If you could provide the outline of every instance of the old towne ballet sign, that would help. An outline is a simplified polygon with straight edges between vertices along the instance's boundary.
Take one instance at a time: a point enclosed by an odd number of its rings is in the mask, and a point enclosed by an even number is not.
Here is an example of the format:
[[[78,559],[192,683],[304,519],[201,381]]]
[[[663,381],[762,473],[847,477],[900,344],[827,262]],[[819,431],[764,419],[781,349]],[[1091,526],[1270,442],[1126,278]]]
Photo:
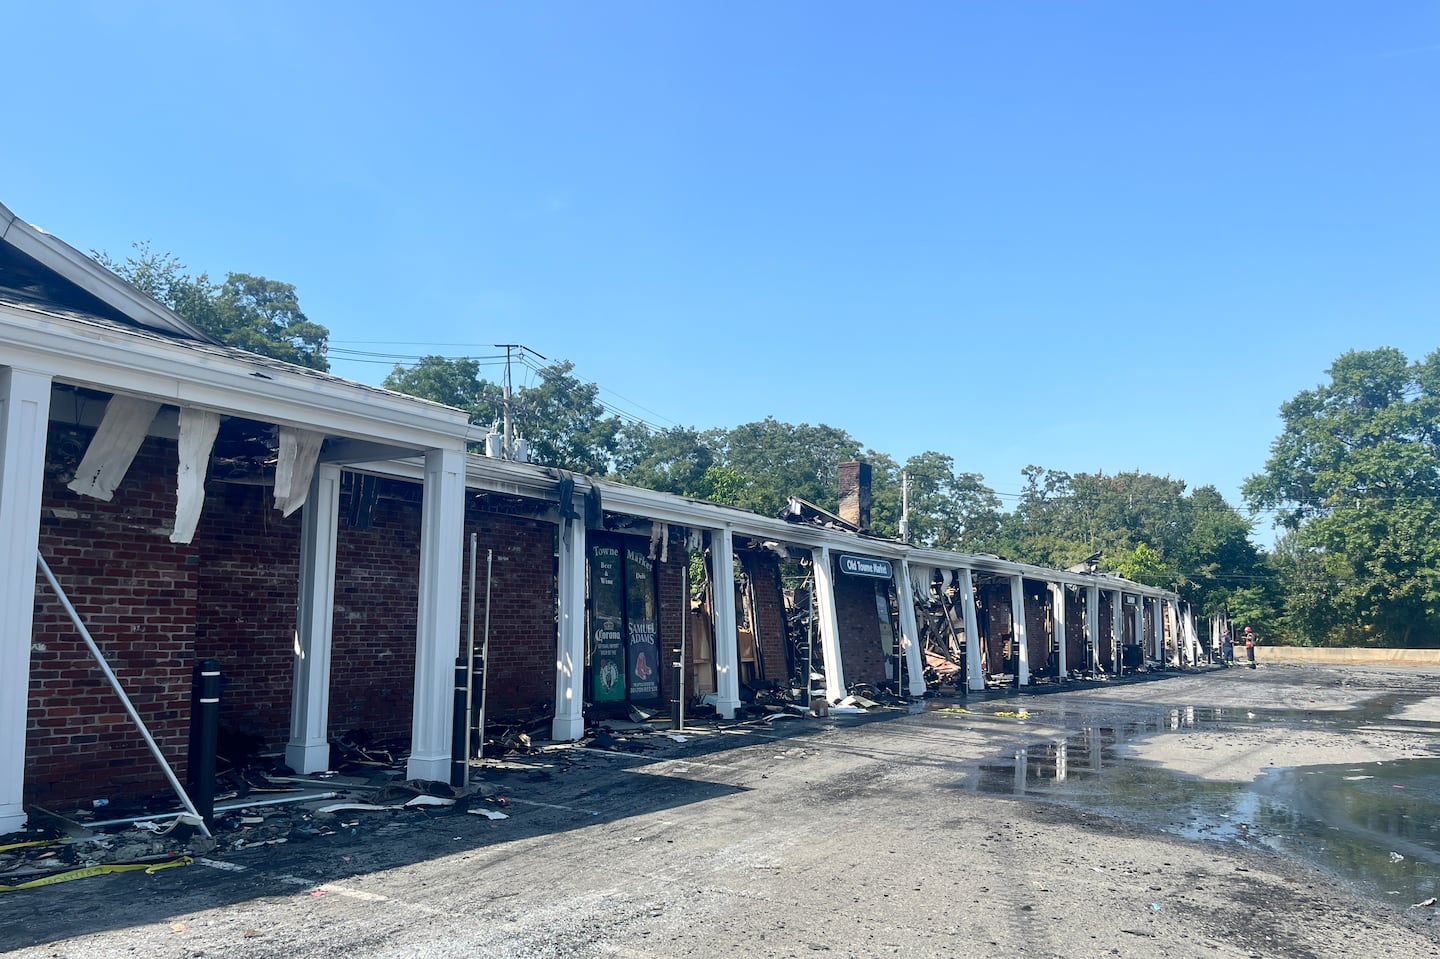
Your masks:
[[[888,579],[892,577],[892,565],[888,560],[844,554],[840,554],[838,562],[840,571],[849,575],[863,576]]]

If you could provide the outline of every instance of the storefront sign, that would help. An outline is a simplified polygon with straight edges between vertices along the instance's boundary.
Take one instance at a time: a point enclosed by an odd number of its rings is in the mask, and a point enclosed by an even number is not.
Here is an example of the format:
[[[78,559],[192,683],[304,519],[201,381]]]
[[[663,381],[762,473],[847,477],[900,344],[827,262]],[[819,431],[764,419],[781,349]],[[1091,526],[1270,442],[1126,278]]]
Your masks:
[[[628,673],[627,678],[630,701],[654,700],[660,697],[661,660],[659,655],[657,602],[653,561],[642,551],[627,548],[625,557],[626,579],[626,620],[628,632]]]
[[[595,702],[623,701],[626,696],[626,669],[623,627],[623,586],[620,549],[615,546],[596,545],[591,550],[591,645],[592,695]]]
[[[889,560],[850,555],[846,554],[841,554],[838,559],[840,571],[844,574],[888,579],[892,577],[892,566]]]

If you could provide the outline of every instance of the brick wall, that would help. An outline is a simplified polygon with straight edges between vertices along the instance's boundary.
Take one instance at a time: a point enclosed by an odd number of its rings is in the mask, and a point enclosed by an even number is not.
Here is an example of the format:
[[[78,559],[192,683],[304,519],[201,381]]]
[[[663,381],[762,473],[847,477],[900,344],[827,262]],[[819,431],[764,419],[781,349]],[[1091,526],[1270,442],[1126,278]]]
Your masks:
[[[128,478],[109,503],[76,495],[64,488],[68,470],[46,469],[39,547],[163,752],[177,760],[183,777],[183,756],[188,738],[188,709],[199,564],[194,547],[169,543],[175,508],[176,444],[152,439],[143,446]],[[49,806],[167,790],[164,776],[49,585],[37,577],[36,611],[31,650],[31,677],[26,735],[25,802]],[[89,432],[51,427],[50,449],[83,449]]]
[[[223,676],[221,722],[227,728],[263,739],[268,749],[282,750],[288,737],[295,637],[301,512],[286,518],[273,508],[273,490],[268,486],[209,482],[203,512],[194,538],[198,587],[194,634],[194,657],[219,659]],[[188,697],[181,707],[188,712]]]
[[[1050,596],[1048,585],[1042,582],[1022,579],[1025,602],[1026,643],[1029,668],[1033,674],[1044,673],[1048,668],[1048,657],[1051,646],[1050,627]]]
[[[748,564],[751,573],[753,586],[753,604],[759,632],[759,645],[765,668],[765,678],[785,686],[790,684],[791,678],[788,674],[782,588],[779,557],[767,552],[755,554]]]
[[[875,685],[885,682],[884,655],[881,645],[878,613],[875,595],[875,579],[832,572],[835,580],[836,607],[844,674],[847,684],[865,683]]]
[[[377,740],[409,738],[413,705],[421,514],[421,485],[395,480],[379,480],[374,507],[365,529],[351,523],[352,500],[358,493],[354,474],[343,482],[337,538],[334,613],[332,636],[329,734],[333,737],[361,729]],[[279,679],[288,683],[289,669]],[[288,694],[285,721],[288,729]]]
[[[486,723],[505,723],[553,712],[556,653],[556,598],[555,524],[535,519],[490,512],[472,495],[466,513],[465,548],[468,557],[470,533],[478,533],[478,558],[476,566],[475,639],[478,657],[484,639],[487,551],[492,551],[490,594],[490,633],[486,688]],[[464,640],[466,599],[462,599],[462,644]],[[462,588],[468,598],[468,574]]]
[[[1066,667],[1071,670],[1087,668],[1085,632],[1086,628],[1086,590],[1064,589],[1066,618]]]

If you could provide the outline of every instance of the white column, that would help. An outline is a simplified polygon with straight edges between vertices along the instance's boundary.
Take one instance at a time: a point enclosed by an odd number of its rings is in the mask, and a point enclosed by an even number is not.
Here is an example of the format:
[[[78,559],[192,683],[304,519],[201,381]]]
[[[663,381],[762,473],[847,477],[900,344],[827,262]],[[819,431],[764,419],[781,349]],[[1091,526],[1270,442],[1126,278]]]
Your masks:
[[[1030,674],[1023,575],[1009,576],[1011,602],[1012,636],[1016,649],[1018,685],[1025,686],[1030,684]]]
[[[1112,606],[1112,615],[1110,620],[1112,655],[1112,665],[1115,675],[1119,676],[1123,672],[1121,646],[1123,638],[1122,618],[1123,614],[1123,593],[1119,590],[1111,590]]]
[[[1050,583],[1049,588],[1053,605],[1054,638],[1057,654],[1057,680],[1064,682],[1067,678],[1067,616],[1066,607],[1067,591],[1064,583]]]
[[[584,737],[585,663],[586,642],[585,618],[587,533],[583,521],[573,518],[567,522],[562,520],[559,532],[558,614],[557,656],[555,682],[555,713],[552,723],[552,739],[556,741],[576,741]],[[577,515],[584,516],[583,501],[573,504]]]
[[[835,704],[849,694],[844,678],[836,602],[834,576],[829,547],[821,547],[812,550],[816,603],[820,618],[820,634],[826,681],[826,700]]]
[[[339,466],[323,465],[316,469],[306,494],[302,514],[300,573],[291,714],[291,732],[286,748],[286,765],[303,774],[329,769],[328,719],[337,536],[341,473]]]
[[[711,529],[711,561],[714,592],[714,651],[716,670],[716,710],[723,718],[734,718],[740,704],[739,693],[739,656],[735,606],[734,564],[732,534],[729,528]]]
[[[971,569],[962,567],[959,571],[959,588],[966,638],[967,686],[972,691],[983,691],[985,687],[985,677],[983,667],[973,585],[973,579]]]
[[[51,379],[48,375],[0,366],[0,835],[24,828],[27,817],[23,807],[24,762],[29,690],[30,655],[35,602],[38,534],[41,511]]]
[[[1098,673],[1098,644],[1100,639],[1099,618],[1099,587],[1094,585],[1088,585],[1086,589],[1085,637],[1090,650],[1090,662],[1087,664],[1093,675]]]
[[[454,661],[459,647],[464,511],[465,454],[462,448],[428,450],[425,457],[417,621],[417,637],[411,755],[407,767],[407,778],[449,781],[452,731]]]
[[[892,568],[897,597],[902,647],[907,668],[909,695],[922,698],[926,691],[924,677],[924,650],[920,642],[918,625],[915,615],[914,593],[911,585],[908,561],[903,558]]]
[[[1156,596],[1151,598],[1151,604],[1153,613],[1152,620],[1152,627],[1154,635],[1154,646],[1156,654],[1156,659],[1163,663],[1167,662],[1166,652],[1165,648],[1163,610],[1161,597]]]

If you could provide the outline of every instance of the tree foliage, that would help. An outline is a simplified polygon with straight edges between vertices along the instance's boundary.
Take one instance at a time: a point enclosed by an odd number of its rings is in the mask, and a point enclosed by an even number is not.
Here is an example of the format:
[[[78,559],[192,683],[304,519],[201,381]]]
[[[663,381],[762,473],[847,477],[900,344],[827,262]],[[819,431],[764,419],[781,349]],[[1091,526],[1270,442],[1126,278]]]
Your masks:
[[[313,369],[327,370],[328,328],[311,321],[301,310],[294,285],[244,273],[228,273],[222,283],[214,283],[206,273],[191,276],[175,255],[154,252],[147,243],[135,243],[134,252],[122,262],[101,251],[93,255],[102,264],[221,343]]]
[[[1268,573],[1263,558],[1248,538],[1252,526],[1210,485],[1188,493],[1185,482],[1142,472],[1072,474],[1031,465],[1022,472],[1025,480],[1017,509],[1001,518],[996,551],[1013,559],[1065,569],[1095,557],[1098,570],[1116,572],[1138,582],[1174,589],[1204,614],[1226,606],[1239,591],[1252,588],[1260,596],[1269,596]]]
[[[574,364],[560,361],[535,370],[540,382],[511,390],[511,426],[513,437],[528,444],[530,461],[592,475],[608,475],[615,460],[623,424],[599,402],[597,384],[582,381],[573,374]],[[499,427],[504,417],[504,387],[481,378],[478,360],[427,355],[410,368],[398,364],[382,383],[386,388],[468,410],[473,424]]]
[[[1346,352],[1329,368],[1329,381],[1281,405],[1283,432],[1274,442],[1264,471],[1247,479],[1244,493],[1253,509],[1275,509],[1278,523],[1292,532],[1281,555],[1277,549],[1277,571],[1286,578],[1286,620],[1313,642],[1327,644],[1360,642],[1403,646],[1440,644],[1440,350],[1412,365],[1398,349]]]

